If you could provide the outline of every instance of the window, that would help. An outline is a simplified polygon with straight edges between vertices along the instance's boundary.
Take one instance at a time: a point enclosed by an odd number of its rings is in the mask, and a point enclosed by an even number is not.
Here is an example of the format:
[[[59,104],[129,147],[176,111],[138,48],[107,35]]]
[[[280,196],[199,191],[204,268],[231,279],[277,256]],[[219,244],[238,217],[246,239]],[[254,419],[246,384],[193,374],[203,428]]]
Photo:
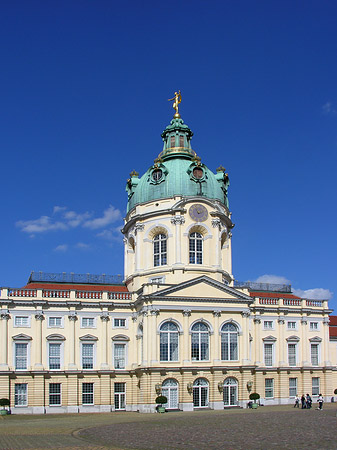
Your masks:
[[[61,343],[49,343],[49,369],[52,370],[59,370],[61,367]]]
[[[92,317],[82,317],[81,324],[82,328],[94,328],[95,326],[95,319]]]
[[[14,326],[17,327],[29,327],[29,317],[27,316],[15,316]]]
[[[154,237],[153,241],[154,249],[154,266],[159,266],[168,264],[167,263],[167,238],[165,234],[159,234]]]
[[[288,321],[287,324],[287,328],[290,330],[295,330],[296,328],[296,322],[294,321]]]
[[[170,136],[170,145],[171,147],[175,147],[175,136]]]
[[[193,404],[195,408],[202,407],[208,407],[208,397],[209,385],[208,381],[202,378],[196,379],[193,385]]]
[[[165,322],[160,329],[160,361],[178,361],[178,343],[179,341],[178,328],[176,324],[172,322]]]
[[[161,169],[157,169],[152,172],[152,177],[153,181],[157,182],[162,178],[163,174],[163,173]]]
[[[28,389],[27,388],[27,384],[23,383],[19,383],[21,384],[15,384],[15,394],[14,401],[15,407],[20,407],[27,406],[28,402],[27,401],[27,393]]]
[[[94,344],[92,343],[83,343],[82,346],[82,368],[85,369],[93,369],[94,365]]]
[[[114,368],[117,369],[125,369],[125,355],[126,345],[123,343],[115,343],[114,346]]]
[[[180,147],[184,147],[184,137],[185,136],[181,135],[179,137],[179,145]]]
[[[151,278],[149,281],[150,283],[157,284],[164,284],[165,279],[163,278],[165,277],[153,277],[155,278]]]
[[[273,344],[271,343],[265,343],[264,346],[264,354],[265,366],[272,366],[273,364]]]
[[[192,264],[201,264],[203,263],[202,258],[203,260],[203,238],[201,234],[197,232],[194,232],[190,234],[189,241],[189,263]]]
[[[166,397],[167,397],[167,403],[162,405],[167,409],[178,409],[179,407],[179,403],[178,398],[179,400],[178,391],[178,382],[174,379],[170,378],[172,379],[166,379],[162,384],[162,395]]]
[[[265,381],[265,398],[273,398],[274,396],[274,379],[272,378],[266,378]]]
[[[125,410],[125,383],[114,383],[114,400],[115,410]]]
[[[238,383],[237,379],[230,377],[224,381],[223,391],[223,395],[224,407],[237,406],[238,400]]]
[[[289,397],[295,397],[297,394],[297,378],[289,378]]]
[[[311,364],[314,365],[319,365],[319,344],[313,344],[312,342],[311,347]]]
[[[49,405],[52,406],[60,406],[61,404],[61,383],[50,383],[49,386]]]
[[[28,345],[27,343],[15,343],[15,369],[18,370],[25,370],[27,369]]]
[[[319,329],[318,324],[318,322],[310,322],[310,331],[317,331]]]
[[[48,320],[48,326],[51,327],[62,327],[62,317],[49,317]]]
[[[114,321],[114,327],[121,328],[125,328],[126,326],[126,319],[115,318]]]
[[[320,378],[318,377],[313,377],[312,380],[312,393],[313,397],[314,395],[318,396],[320,391]]]
[[[192,345],[191,349],[191,353],[192,361],[209,360],[209,330],[206,324],[201,322],[197,322],[199,323],[194,324],[192,328],[191,345]]]
[[[289,343],[288,346],[288,362],[289,366],[296,366],[297,362],[296,353],[296,344],[293,343]]]
[[[267,320],[265,320],[264,323],[264,329],[268,330],[269,329],[273,329],[273,321]]]
[[[93,405],[94,403],[94,383],[83,383],[82,386],[82,404],[85,405]]]
[[[238,329],[233,323],[227,323],[222,326],[221,332],[221,360],[238,360]]]

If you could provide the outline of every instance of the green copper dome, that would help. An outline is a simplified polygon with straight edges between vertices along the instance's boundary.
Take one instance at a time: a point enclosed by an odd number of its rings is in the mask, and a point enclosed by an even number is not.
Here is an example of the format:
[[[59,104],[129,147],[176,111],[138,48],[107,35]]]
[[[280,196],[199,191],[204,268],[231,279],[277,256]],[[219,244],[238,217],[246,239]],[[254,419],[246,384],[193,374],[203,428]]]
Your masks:
[[[192,149],[190,143],[193,133],[180,117],[174,118],[161,135],[164,143],[163,150],[153,164],[141,178],[138,177],[138,173],[134,171],[130,174],[126,189],[128,193],[128,211],[132,210],[136,205],[155,200],[174,197],[174,196],[193,197],[198,196],[221,201],[228,207],[227,190],[229,184],[229,180],[224,168],[220,167],[215,174],[202,164],[200,159]]]

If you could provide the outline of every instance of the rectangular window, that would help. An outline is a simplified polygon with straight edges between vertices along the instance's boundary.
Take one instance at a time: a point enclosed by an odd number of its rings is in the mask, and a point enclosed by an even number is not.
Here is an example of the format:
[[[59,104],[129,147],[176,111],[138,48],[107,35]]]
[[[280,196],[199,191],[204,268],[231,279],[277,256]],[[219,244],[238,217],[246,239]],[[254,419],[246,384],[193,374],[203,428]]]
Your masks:
[[[265,366],[272,366],[273,364],[273,344],[269,344],[265,343],[264,346],[264,352]]]
[[[114,368],[117,369],[125,369],[125,344],[114,344]]]
[[[273,321],[265,320],[264,323],[264,329],[268,330],[269,329],[273,329]]]
[[[59,343],[49,343],[49,366],[50,370],[59,370],[61,367],[61,344]]]
[[[52,406],[60,406],[61,404],[61,383],[50,383],[49,386],[49,405]]]
[[[289,378],[289,397],[295,397],[297,394],[297,378]]]
[[[296,360],[296,344],[288,344],[288,362],[289,366],[296,366],[297,361]]]
[[[23,383],[19,384],[15,384],[15,394],[14,403],[15,407],[20,407],[27,406],[28,402],[27,401],[27,393],[28,389],[27,388],[27,384]]]
[[[93,328],[95,326],[95,322],[93,317],[82,317],[82,324],[81,324],[83,328]]]
[[[175,147],[175,136],[171,136],[170,139],[170,146],[171,148]]]
[[[125,410],[125,383],[114,383],[114,400],[115,410]]]
[[[319,365],[319,344],[311,344],[311,364],[316,366]]]
[[[274,379],[272,378],[266,378],[265,381],[265,398],[273,398],[274,396]]]
[[[179,145],[180,147],[184,147],[184,136],[180,135],[179,138]]]
[[[28,344],[26,343],[16,343],[15,346],[15,369],[18,370],[26,370],[27,368],[27,364]]]
[[[312,395],[318,396],[320,391],[320,378],[318,377],[313,377],[312,380]]]
[[[318,322],[310,322],[310,330],[313,331],[318,330]]]
[[[121,327],[121,328],[126,326],[126,319],[115,318],[114,321],[114,327]]]
[[[48,320],[48,326],[51,327],[62,327],[62,317],[49,317]]]
[[[14,325],[16,327],[28,327],[29,325],[29,317],[27,316],[15,316],[15,320]]]
[[[287,324],[287,328],[291,330],[295,330],[296,328],[296,322],[294,321],[288,321]]]
[[[83,383],[82,386],[82,404],[85,405],[93,405],[94,403],[94,383]]]
[[[89,343],[91,344],[82,344],[82,368],[85,369],[93,369],[94,365],[94,344]]]

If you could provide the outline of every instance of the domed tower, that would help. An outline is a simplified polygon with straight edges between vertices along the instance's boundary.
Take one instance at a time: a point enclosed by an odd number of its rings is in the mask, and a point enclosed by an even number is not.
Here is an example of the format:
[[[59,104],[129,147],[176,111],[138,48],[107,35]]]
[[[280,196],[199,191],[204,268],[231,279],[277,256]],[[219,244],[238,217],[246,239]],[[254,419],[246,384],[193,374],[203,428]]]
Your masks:
[[[227,191],[230,179],[221,165],[215,174],[204,165],[191,146],[192,132],[177,112],[171,122],[162,133],[163,149],[154,163],[140,179],[137,172],[133,171],[127,183],[128,200],[127,213],[123,230],[125,249],[125,280],[130,291],[138,290],[144,283],[176,284],[203,275],[228,284],[232,284],[231,231],[233,226],[228,205]]]

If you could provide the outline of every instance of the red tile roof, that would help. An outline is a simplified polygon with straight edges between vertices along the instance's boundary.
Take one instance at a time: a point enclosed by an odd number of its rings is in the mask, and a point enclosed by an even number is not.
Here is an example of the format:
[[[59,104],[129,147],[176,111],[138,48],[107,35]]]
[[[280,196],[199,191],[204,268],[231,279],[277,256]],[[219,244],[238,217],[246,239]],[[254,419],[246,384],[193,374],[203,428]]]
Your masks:
[[[273,298],[299,299],[301,298],[292,294],[283,293],[273,292],[250,292],[250,296],[254,297]]]
[[[329,325],[332,326],[336,326],[337,328],[337,316],[330,315],[329,317],[330,321]]]
[[[32,282],[23,287],[22,289],[35,289],[58,290],[66,290],[89,291],[95,291],[102,292],[100,291],[117,292],[129,292],[125,285],[96,285],[80,284],[76,284],[56,283],[58,284]]]

